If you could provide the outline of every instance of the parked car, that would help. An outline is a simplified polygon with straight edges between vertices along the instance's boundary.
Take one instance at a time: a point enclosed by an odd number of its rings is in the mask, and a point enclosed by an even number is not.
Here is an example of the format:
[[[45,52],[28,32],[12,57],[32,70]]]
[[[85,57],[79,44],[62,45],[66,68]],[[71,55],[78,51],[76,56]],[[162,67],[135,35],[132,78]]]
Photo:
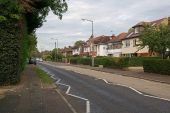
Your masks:
[[[33,64],[36,65],[36,59],[34,58],[29,58],[29,64]]]

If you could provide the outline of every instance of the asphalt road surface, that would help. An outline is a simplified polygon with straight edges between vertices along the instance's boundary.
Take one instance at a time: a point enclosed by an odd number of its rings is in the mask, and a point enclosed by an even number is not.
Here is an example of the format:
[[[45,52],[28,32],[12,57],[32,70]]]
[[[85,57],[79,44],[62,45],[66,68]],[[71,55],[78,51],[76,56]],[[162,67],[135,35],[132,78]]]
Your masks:
[[[58,68],[44,64],[38,63],[39,66],[44,68],[55,75],[55,78],[60,79],[61,79],[61,83],[70,85],[71,86],[70,93],[87,99],[90,101],[90,113],[170,113],[170,102],[164,100],[147,97],[141,95],[132,90],[125,87],[115,85],[111,84],[107,84],[102,80],[97,79],[87,76],[81,75],[81,74],[66,70]],[[84,105],[83,101],[82,102]],[[74,108],[77,109],[79,108]]]

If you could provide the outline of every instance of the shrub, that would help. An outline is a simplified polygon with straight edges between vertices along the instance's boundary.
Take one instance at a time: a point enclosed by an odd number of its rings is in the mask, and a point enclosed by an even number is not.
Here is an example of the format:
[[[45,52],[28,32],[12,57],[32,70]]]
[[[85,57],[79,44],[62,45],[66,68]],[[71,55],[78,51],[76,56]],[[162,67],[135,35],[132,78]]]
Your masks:
[[[148,60],[144,60],[143,64],[144,70],[144,72],[154,73],[163,74],[170,75],[170,60],[155,59],[152,59]]]
[[[129,64],[127,65],[131,66],[135,66],[133,67],[138,66],[143,66],[143,61],[149,59],[160,59],[160,57],[132,57],[130,58],[129,59]]]
[[[87,65],[91,65],[91,58],[89,57],[85,58],[77,57],[73,57],[71,58],[70,59],[70,63],[73,64],[80,64]]]

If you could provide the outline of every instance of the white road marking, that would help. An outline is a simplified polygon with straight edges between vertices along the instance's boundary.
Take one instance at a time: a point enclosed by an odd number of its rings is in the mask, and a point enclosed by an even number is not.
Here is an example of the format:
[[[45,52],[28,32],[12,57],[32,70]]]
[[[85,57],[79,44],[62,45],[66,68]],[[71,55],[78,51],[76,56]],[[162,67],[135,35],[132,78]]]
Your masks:
[[[77,113],[75,109],[73,107],[62,94],[56,89],[57,92],[62,98],[66,103],[70,109],[71,109],[73,113]]]
[[[144,94],[139,91],[131,87],[129,87],[130,89],[136,92],[138,92],[136,93],[143,95],[141,94]]]
[[[99,78],[94,80],[102,80],[107,84],[112,84],[105,79]]]
[[[80,99],[84,100],[85,102],[86,100],[86,113],[90,113],[90,101],[88,99],[75,95],[69,93],[71,88],[71,86],[66,84],[60,83],[61,79],[58,79],[56,82],[56,84],[61,85],[68,87],[67,91],[66,92],[67,95]]]
[[[135,88],[124,85],[120,84],[114,84],[117,85],[128,88],[143,96],[157,99],[168,101],[170,101],[170,99],[163,98],[155,96],[143,94],[143,93],[135,89]]]

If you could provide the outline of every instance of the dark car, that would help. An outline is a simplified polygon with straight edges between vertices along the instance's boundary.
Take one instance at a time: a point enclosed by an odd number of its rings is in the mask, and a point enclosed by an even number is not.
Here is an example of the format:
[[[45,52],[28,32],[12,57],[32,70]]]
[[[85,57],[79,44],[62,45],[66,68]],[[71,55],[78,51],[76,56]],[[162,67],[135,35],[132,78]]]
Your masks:
[[[36,59],[34,58],[29,58],[29,64],[33,64],[36,65]]]

